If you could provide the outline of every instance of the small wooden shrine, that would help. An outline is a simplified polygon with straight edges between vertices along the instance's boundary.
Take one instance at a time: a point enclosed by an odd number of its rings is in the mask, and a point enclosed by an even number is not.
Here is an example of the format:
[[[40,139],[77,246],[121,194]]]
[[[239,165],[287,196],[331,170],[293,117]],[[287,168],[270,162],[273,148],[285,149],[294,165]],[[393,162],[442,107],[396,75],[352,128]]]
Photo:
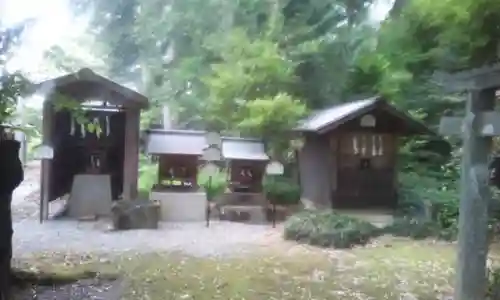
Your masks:
[[[192,192],[198,190],[197,180],[198,170],[200,163],[199,159],[205,144],[204,132],[198,131],[151,129],[147,131],[147,139],[146,152],[151,155],[156,156],[158,161],[158,181],[152,190],[161,191]]]
[[[269,158],[266,154],[264,144],[259,139],[229,138],[223,138],[222,153],[229,171],[229,190],[224,196],[221,202],[227,204],[250,205],[250,204],[257,205],[264,204],[262,181]]]
[[[397,203],[397,192],[398,188],[397,169],[398,137],[419,134],[436,135],[433,131],[417,120],[386,102],[380,96],[368,99],[341,104],[318,112],[300,123],[295,130],[301,137],[303,146],[297,152],[303,201],[307,206],[351,209],[378,208],[385,209],[394,208]]]
[[[42,188],[41,195],[42,203],[47,203],[64,195],[70,193],[75,175],[80,174],[105,174],[110,175],[112,195],[112,199],[134,199],[137,195],[138,163],[139,149],[140,115],[141,109],[148,108],[148,99],[144,96],[95,73],[89,69],[83,69],[78,72],[39,83],[35,87],[35,92],[44,95],[46,99],[43,108],[43,144],[53,148],[53,157],[49,159],[43,159],[41,176]],[[81,103],[76,112],[61,106],[61,98]],[[83,116],[85,121],[80,123],[77,116]]]
[[[206,131],[173,130],[151,129],[147,131],[146,149],[148,154],[159,157],[158,183],[153,187],[152,197],[156,197],[155,200],[162,201],[162,209],[168,206],[177,211],[176,218],[183,214],[193,214],[186,210],[195,210],[198,206],[198,218],[204,219],[205,199],[203,195],[196,197],[194,196],[203,192],[197,184],[198,171],[203,162],[202,158],[203,150],[206,146]],[[249,204],[253,202],[262,200],[262,177],[264,173],[266,164],[269,159],[265,152],[262,140],[228,137],[222,137],[222,156],[227,170],[229,187],[227,191],[218,202],[222,205],[227,204]],[[189,197],[188,204],[188,208],[180,204],[172,205],[183,197]],[[177,193],[188,193],[192,196],[182,196]]]

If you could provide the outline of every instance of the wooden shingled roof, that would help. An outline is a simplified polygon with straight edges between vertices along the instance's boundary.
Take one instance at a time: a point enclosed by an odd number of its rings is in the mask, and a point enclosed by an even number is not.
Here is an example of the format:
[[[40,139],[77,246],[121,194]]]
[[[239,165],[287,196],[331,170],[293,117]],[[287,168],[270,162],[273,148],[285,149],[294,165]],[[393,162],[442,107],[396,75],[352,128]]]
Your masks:
[[[73,97],[80,101],[88,99],[102,99],[118,101],[120,105],[142,108],[147,108],[149,104],[148,98],[140,93],[117,83],[87,68],[83,68],[77,72],[44,81],[34,85],[31,90],[35,93],[48,94],[54,91]]]
[[[424,124],[411,116],[388,103],[381,96],[371,97],[371,98],[339,104],[319,111],[307,118],[301,121],[297,127],[293,130],[300,132],[313,132],[321,134],[336,128],[341,125],[349,121],[375,110],[381,110],[388,113],[392,116],[403,121],[411,130],[412,134],[426,134],[435,135],[435,133]]]
[[[147,131],[146,144],[146,149],[147,153],[156,155],[169,154],[192,155],[198,156],[202,155],[203,151],[207,146],[205,140],[206,131],[182,130],[173,130],[151,129]],[[259,139],[232,137],[222,137],[222,154],[225,159],[234,160],[243,160],[266,161],[270,159],[265,151],[265,147],[263,141]]]

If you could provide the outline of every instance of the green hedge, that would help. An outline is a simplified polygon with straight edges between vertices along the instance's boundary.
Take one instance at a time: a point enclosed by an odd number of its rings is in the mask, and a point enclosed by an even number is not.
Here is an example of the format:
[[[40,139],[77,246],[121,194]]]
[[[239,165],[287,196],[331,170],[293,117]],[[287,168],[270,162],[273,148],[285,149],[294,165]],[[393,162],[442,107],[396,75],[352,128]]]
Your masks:
[[[274,176],[266,175],[263,181],[263,188],[267,198],[271,201],[278,205],[297,205],[300,201],[300,195],[301,191],[299,185],[291,179],[283,176]]]
[[[419,239],[434,238],[443,240],[450,241],[456,240],[458,232],[457,226],[451,226],[447,228],[443,228],[439,223],[430,220],[407,218],[401,218],[395,220],[392,224],[384,228],[383,231],[386,234],[390,234],[395,236],[404,237],[408,237],[414,239]]]
[[[457,227],[455,226],[443,229],[438,223],[429,220],[405,218],[396,219],[393,224],[382,228],[378,228],[370,223],[362,220],[337,213],[330,210],[324,211],[305,210],[292,216],[285,222],[284,231],[284,238],[287,240],[292,240],[316,246],[324,247],[343,248],[350,248],[356,245],[364,245],[372,239],[384,234],[415,239],[419,239],[434,238],[448,241],[455,240],[457,236]]]
[[[378,236],[382,231],[368,222],[336,213],[330,210],[322,211],[305,210],[290,217],[285,223],[284,239],[289,240],[294,240],[300,242],[322,247],[350,248],[356,245],[364,245],[372,238]]]
[[[208,174],[201,169],[199,173],[198,172],[197,182],[200,187],[202,187],[207,195],[207,200],[211,201],[220,195],[224,193],[227,188],[228,184],[227,179],[227,170],[220,170],[213,174]]]

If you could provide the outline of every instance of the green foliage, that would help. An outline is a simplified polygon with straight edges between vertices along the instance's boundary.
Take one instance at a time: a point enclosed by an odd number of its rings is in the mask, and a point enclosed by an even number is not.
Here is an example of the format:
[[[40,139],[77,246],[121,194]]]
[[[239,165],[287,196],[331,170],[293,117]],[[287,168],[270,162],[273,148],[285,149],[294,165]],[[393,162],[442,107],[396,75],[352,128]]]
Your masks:
[[[321,247],[350,248],[356,245],[364,245],[372,238],[377,236],[381,233],[378,228],[367,222],[333,212],[328,210],[324,211],[317,211],[305,210],[288,218],[284,227],[284,238],[288,240],[293,240]]]
[[[154,185],[158,183],[158,165],[151,162],[149,157],[142,155],[140,156],[139,171],[138,188],[142,193],[149,194]]]
[[[263,181],[263,188],[267,198],[273,203],[277,205],[295,205],[300,203],[300,186],[295,182],[289,178],[282,176],[270,175],[266,175]]]
[[[29,83],[25,77],[21,73],[17,72],[11,73],[6,69],[6,65],[17,45],[25,28],[26,24],[21,24],[17,26],[5,29],[3,28],[0,19],[0,123],[8,122],[14,113],[16,105],[20,96],[26,91],[27,86]]]
[[[53,97],[53,103],[55,111],[61,111],[65,110],[70,112],[72,117],[78,124],[85,125],[88,132],[92,133],[96,133],[97,136],[101,136],[99,135],[102,134],[102,128],[97,120],[91,120],[87,115],[86,111],[82,109],[82,104],[75,99],[68,96],[62,94],[56,93]]]
[[[207,47],[218,53],[220,57],[217,63],[212,64],[212,72],[204,80],[210,96],[206,105],[205,120],[225,131],[233,131],[260,136],[268,140],[274,155],[281,157],[288,148],[288,140],[286,134],[306,112],[306,105],[285,92],[297,81],[294,74],[295,65],[280,48],[277,42],[265,36],[252,37],[244,30],[239,28],[233,30],[221,41],[219,36],[212,37],[207,43]]]
[[[15,112],[15,107],[19,98],[23,93],[26,89],[28,82],[22,75],[18,73],[10,74],[0,75],[0,122],[4,122],[8,120]]]
[[[384,233],[389,234],[396,236],[403,237],[407,237],[417,239],[435,238],[450,241],[456,240],[458,232],[457,225],[446,228],[441,227],[439,223],[430,220],[414,218],[401,218],[395,220],[392,224],[384,228],[383,231]]]
[[[496,267],[490,267],[488,271],[488,277],[489,281],[487,293],[487,298],[485,299],[499,299],[500,297],[500,268]]]
[[[429,206],[451,207],[453,206],[457,207],[459,197],[457,184],[453,187],[447,187],[445,182],[439,176],[433,177],[426,175],[421,175],[411,172],[399,174],[400,185],[399,183],[399,191],[400,213],[404,215],[421,216],[425,214],[426,205]]]
[[[206,173],[202,168],[198,174],[197,182],[199,186],[203,188],[207,196],[208,201],[212,201],[218,196],[222,194],[226,191],[228,185],[227,176],[227,172],[219,170],[214,174],[210,174]]]

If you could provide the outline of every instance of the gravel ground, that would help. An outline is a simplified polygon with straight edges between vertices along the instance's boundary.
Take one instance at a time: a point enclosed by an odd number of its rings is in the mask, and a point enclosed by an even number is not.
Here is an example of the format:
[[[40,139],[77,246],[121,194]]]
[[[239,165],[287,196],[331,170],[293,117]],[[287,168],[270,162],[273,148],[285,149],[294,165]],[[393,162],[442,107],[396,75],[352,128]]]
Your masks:
[[[180,252],[195,256],[229,256],[240,255],[251,252],[256,247],[269,243],[269,236],[275,236],[276,230],[272,229],[270,225],[255,225],[217,221],[212,221],[209,228],[205,228],[205,223],[163,223],[158,230],[111,231],[109,221],[85,222],[66,220],[52,220],[40,224],[38,220],[39,212],[39,177],[40,167],[38,162],[32,162],[25,168],[25,180],[16,190],[13,196],[12,206],[14,233],[13,241],[14,247],[14,257],[18,259],[35,254],[43,254],[60,252],[75,254],[93,253],[108,257],[123,253]],[[56,287],[37,287],[20,292],[15,299],[25,300],[29,299],[50,300],[119,299],[119,296],[103,295],[97,291],[106,290],[106,285],[85,281],[80,281],[73,284]],[[50,206],[60,206],[60,202],[55,204]],[[51,212],[58,208],[50,208]]]
[[[212,256],[236,254],[243,252],[252,245],[258,245],[272,228],[267,225],[251,225],[218,221],[212,222],[210,227],[206,228],[204,222],[198,223],[162,223],[159,230],[110,231],[107,223],[103,222],[51,221],[41,224],[35,220],[25,220],[14,225],[14,256],[21,256],[32,253],[53,251],[58,252],[64,251],[73,252],[94,252],[112,254],[117,254],[127,252],[146,253],[153,252],[178,251],[197,256]]]
[[[69,220],[52,220],[40,224],[38,220],[39,204],[39,162],[30,162],[25,170],[25,181],[15,190],[12,205],[14,224],[14,255],[18,257],[39,252],[94,252],[114,254],[129,252],[143,253],[148,252],[180,251],[190,255],[205,256],[238,254],[254,245],[262,244],[265,237],[273,230],[270,225],[255,225],[239,223],[218,221],[212,221],[210,227],[206,228],[204,222],[196,223],[162,223],[159,230],[136,230],[115,232],[109,230],[109,222],[104,221],[96,222],[81,222]]]

